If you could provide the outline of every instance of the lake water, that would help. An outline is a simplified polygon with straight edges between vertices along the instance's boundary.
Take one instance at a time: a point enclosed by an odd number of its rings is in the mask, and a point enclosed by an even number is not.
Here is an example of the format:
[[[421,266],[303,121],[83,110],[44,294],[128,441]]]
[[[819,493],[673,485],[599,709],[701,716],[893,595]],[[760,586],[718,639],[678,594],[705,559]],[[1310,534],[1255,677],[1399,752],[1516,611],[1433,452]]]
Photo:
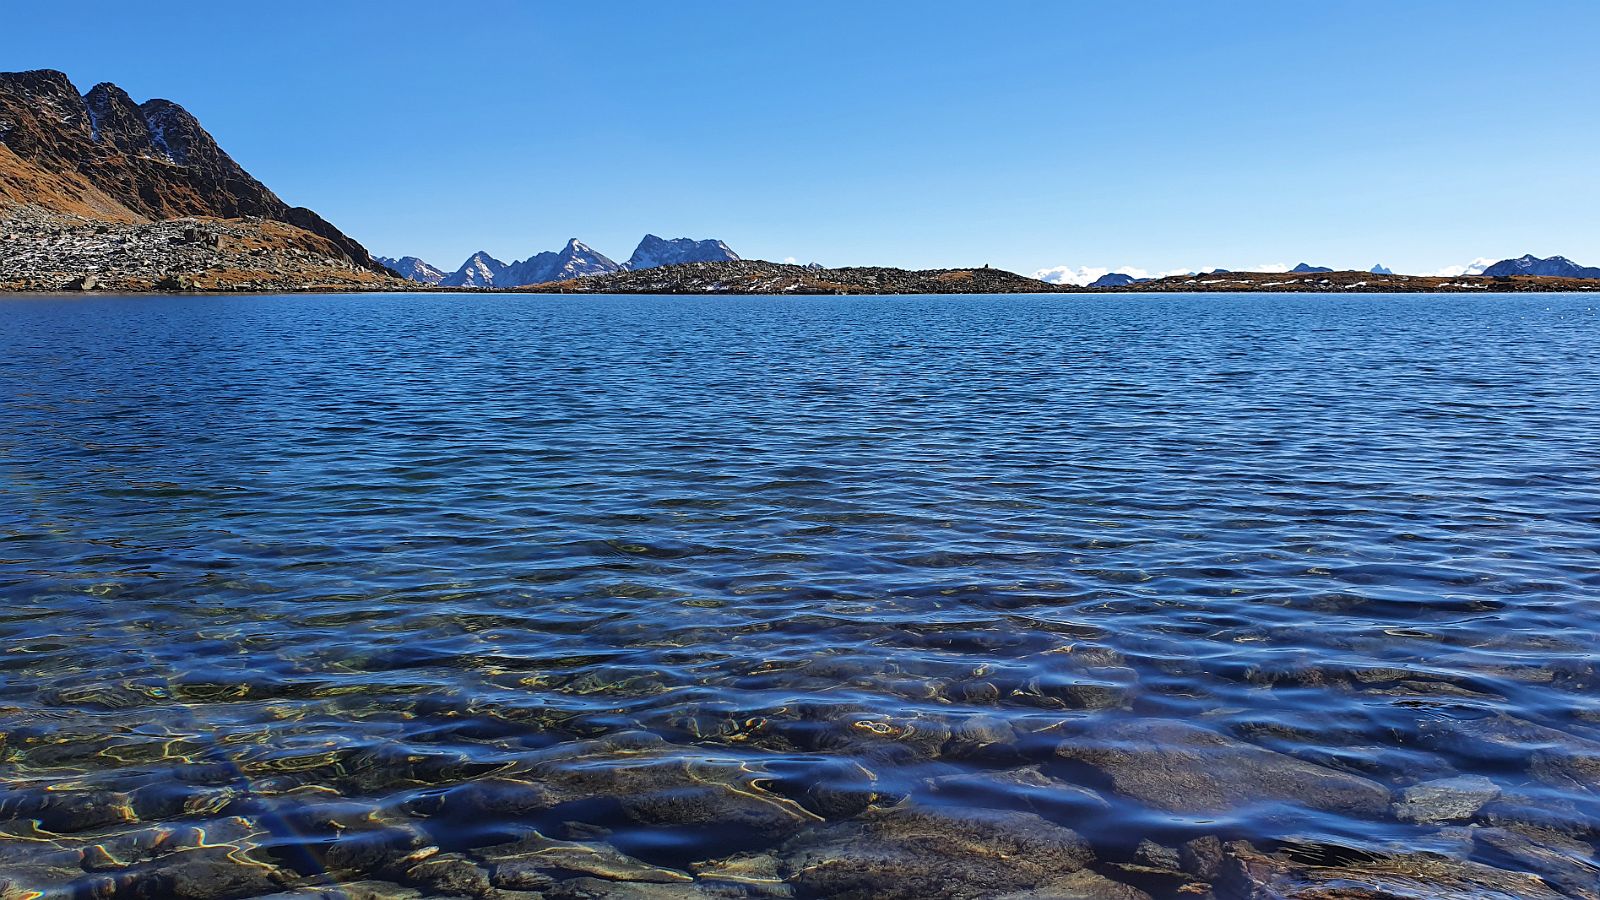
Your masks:
[[[374,296],[9,298],[0,303],[0,876],[16,895],[245,897],[295,889],[334,896],[1222,897],[1382,883],[1397,896],[1595,897],[1600,810],[1600,315],[1591,296],[1331,296],[820,298]]]

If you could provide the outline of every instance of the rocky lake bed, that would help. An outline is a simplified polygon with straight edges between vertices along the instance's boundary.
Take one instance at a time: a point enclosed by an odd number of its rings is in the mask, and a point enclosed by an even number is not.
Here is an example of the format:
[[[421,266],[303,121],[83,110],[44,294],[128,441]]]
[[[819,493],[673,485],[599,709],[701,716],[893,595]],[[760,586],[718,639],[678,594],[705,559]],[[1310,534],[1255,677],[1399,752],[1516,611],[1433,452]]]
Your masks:
[[[1600,897],[1600,728],[1593,432],[1600,374],[1594,308],[1582,297],[1163,297],[1132,304],[1101,296],[702,298],[445,295],[109,296],[7,297],[0,377],[19,387],[0,402],[0,898],[30,898],[1063,898],[1199,900]],[[247,236],[175,223],[173,248]]]

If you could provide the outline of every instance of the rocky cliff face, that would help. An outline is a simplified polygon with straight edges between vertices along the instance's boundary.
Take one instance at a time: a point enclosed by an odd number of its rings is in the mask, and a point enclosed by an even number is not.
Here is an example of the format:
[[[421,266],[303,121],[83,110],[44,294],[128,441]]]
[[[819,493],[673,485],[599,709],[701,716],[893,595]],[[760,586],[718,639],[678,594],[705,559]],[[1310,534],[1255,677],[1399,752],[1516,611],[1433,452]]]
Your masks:
[[[1600,279],[1600,267],[1588,267],[1582,266],[1564,257],[1558,256],[1542,259],[1529,254],[1518,258],[1501,261],[1490,266],[1483,271],[1483,275],[1494,277],[1521,276],[1539,276],[1584,279]]]
[[[688,238],[664,239],[648,233],[642,240],[629,259],[621,268],[627,270],[638,270],[694,262],[714,262],[737,261],[741,258],[720,240],[696,240]]]
[[[259,218],[286,224],[320,237],[348,262],[376,272],[381,268],[361,245],[308,209],[289,206],[230,157],[190,113],[173,102],[157,99],[137,103],[113,83],[99,84],[82,96],[63,73],[47,70],[0,74],[0,205],[19,206],[114,223],[139,224],[182,217]]]

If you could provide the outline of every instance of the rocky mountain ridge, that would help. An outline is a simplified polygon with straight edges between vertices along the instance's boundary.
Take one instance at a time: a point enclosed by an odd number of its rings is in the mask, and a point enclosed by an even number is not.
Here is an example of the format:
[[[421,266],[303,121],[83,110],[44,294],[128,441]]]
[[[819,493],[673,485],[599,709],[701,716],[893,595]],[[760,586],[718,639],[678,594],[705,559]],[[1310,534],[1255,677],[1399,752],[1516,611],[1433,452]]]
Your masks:
[[[440,286],[447,287],[482,288],[496,287],[498,278],[508,268],[507,264],[495,258],[484,251],[478,251],[470,256],[458,269],[441,280]]]
[[[115,84],[101,83],[81,95],[65,74],[50,69],[0,74],[0,202],[112,222],[136,223],[190,216],[269,219],[302,229],[325,239],[353,264],[376,270],[377,264],[362,246],[309,209],[289,206],[230,157],[188,111],[174,102],[155,98],[139,104]]]
[[[407,280],[422,284],[437,285],[447,277],[445,273],[413,255],[398,258],[375,257],[376,261]]]
[[[617,263],[575,238],[570,238],[561,251],[539,253],[525,260],[511,264],[497,277],[497,286],[510,287],[550,282],[612,273],[620,270]]]
[[[1519,258],[1503,260],[1490,266],[1482,274],[1489,277],[1538,276],[1583,279],[1600,279],[1600,267],[1588,267],[1582,266],[1562,256],[1554,256],[1543,259],[1527,254]]]
[[[722,241],[713,239],[699,240],[688,238],[664,239],[652,234],[646,234],[622,268],[633,271],[692,262],[713,262],[736,261],[742,259]]]
[[[524,260],[504,264],[484,251],[475,253],[453,272],[435,281],[400,271],[401,275],[417,282],[456,288],[512,288],[626,271],[634,271],[687,262],[736,261],[741,258],[722,241],[685,238],[665,239],[647,233],[626,263],[619,264],[576,238],[569,239],[562,250],[540,252]]]
[[[64,288],[266,290],[382,289],[404,284],[357,243],[310,209],[289,206],[230,157],[187,109],[164,99],[136,102],[117,85],[102,82],[83,95],[61,71],[0,72],[0,289],[55,290]]]

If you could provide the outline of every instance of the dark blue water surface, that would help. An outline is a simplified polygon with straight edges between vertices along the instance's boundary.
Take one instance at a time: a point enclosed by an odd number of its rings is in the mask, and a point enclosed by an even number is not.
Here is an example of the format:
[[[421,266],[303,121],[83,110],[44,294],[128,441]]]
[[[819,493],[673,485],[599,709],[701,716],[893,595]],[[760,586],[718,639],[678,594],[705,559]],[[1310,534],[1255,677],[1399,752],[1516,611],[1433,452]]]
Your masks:
[[[4,299],[0,314],[0,885],[64,896],[247,896],[344,884],[349,896],[1023,896],[1247,896],[1255,881],[1408,885],[1414,896],[1595,896],[1594,840],[1600,833],[1600,319],[1592,296],[1201,297],[591,298],[450,296]]]

